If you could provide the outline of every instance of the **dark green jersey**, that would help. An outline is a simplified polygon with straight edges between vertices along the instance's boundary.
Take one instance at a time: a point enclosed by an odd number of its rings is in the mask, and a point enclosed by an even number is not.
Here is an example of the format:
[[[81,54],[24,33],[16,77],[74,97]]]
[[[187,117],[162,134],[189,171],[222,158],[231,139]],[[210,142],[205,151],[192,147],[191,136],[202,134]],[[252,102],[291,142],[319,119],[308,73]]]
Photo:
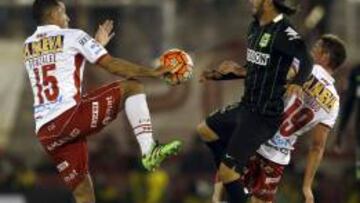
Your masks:
[[[283,96],[286,89],[284,85],[291,83],[301,85],[306,81],[312,70],[312,62],[304,42],[300,36],[287,19],[283,15],[279,15],[270,23],[264,26],[260,26],[258,22],[254,21],[250,26],[248,34],[247,61],[246,65],[247,71],[247,75],[245,79],[245,91],[242,102],[253,110],[265,115],[280,115],[284,110]],[[298,70],[296,77],[290,82],[286,79],[289,70],[292,65]]]

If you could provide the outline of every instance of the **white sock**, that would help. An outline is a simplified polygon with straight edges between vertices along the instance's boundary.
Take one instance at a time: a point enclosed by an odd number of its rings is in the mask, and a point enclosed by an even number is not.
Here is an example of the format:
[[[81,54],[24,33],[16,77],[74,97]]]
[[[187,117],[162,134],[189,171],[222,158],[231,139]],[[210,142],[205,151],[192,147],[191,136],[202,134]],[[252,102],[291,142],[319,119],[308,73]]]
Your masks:
[[[140,146],[142,155],[145,155],[151,152],[152,147],[155,142],[152,135],[152,127],[150,115],[147,103],[145,94],[139,94],[128,97],[125,102],[125,111],[128,119],[133,129],[133,131]]]

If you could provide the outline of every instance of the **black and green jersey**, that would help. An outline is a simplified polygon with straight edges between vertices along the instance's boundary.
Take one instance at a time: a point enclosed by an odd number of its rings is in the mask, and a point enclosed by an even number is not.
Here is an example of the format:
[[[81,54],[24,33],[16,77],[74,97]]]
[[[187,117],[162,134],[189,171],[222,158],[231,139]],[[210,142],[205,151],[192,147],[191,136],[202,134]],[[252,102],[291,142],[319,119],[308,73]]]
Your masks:
[[[297,32],[290,23],[283,15],[279,15],[269,24],[262,26],[255,20],[250,26],[248,34],[247,57],[247,61],[245,66],[247,69],[247,75],[245,79],[245,91],[242,102],[251,109],[265,115],[270,115],[279,116],[284,110],[283,96],[286,89],[285,85],[291,83],[301,85],[306,81],[312,70],[312,61],[305,44]],[[292,81],[287,81],[287,75],[291,65],[298,69],[298,73]]]

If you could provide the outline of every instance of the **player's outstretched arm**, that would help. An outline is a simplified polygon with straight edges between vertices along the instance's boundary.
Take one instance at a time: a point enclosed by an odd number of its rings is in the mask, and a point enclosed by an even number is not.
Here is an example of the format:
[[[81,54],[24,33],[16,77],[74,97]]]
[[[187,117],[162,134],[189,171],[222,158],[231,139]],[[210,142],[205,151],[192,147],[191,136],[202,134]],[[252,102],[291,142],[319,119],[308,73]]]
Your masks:
[[[237,63],[233,61],[223,61],[217,69],[211,70],[207,70],[202,73],[200,80],[200,82],[202,82],[206,80],[225,80],[242,79],[246,77],[246,69]]]
[[[112,74],[127,78],[140,77],[151,77],[155,78],[160,77],[164,74],[170,70],[160,67],[155,69],[153,68],[142,66],[123,59],[113,57],[109,55],[106,55],[98,61],[98,65],[106,70]]]
[[[306,203],[314,203],[314,199],[312,191],[312,184],[317,170],[323,157],[327,139],[330,129],[329,127],[322,124],[318,124],[313,128],[311,132],[310,131],[312,141],[308,154],[307,162],[304,175],[303,186],[302,190],[305,197]]]

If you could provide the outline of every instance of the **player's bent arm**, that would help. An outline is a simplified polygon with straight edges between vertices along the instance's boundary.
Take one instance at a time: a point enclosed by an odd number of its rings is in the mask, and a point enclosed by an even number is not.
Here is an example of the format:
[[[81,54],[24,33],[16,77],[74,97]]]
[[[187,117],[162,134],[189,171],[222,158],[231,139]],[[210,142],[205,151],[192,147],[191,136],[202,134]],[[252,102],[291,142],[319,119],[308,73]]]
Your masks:
[[[313,67],[313,61],[307,49],[305,42],[301,41],[297,43],[296,44],[296,50],[294,54],[294,57],[298,59],[300,63],[298,74],[297,74],[292,82],[292,84],[301,86],[306,82],[312,71]]]
[[[245,67],[241,66],[235,62],[231,61],[224,61],[224,62],[220,64],[220,65],[217,69],[204,71],[202,74],[202,78],[206,79],[207,80],[227,80],[242,79],[246,77],[246,74],[247,72]]]
[[[312,141],[308,154],[303,183],[303,191],[306,195],[306,192],[310,191],[311,193],[311,187],[317,170],[323,157],[324,152],[328,135],[330,130],[330,127],[323,124],[318,124],[311,130],[310,134]]]
[[[136,64],[123,59],[113,57],[108,54],[103,57],[97,62],[98,65],[106,70],[111,73],[119,76],[128,78],[137,77],[158,77],[163,74],[162,73],[160,69],[154,69],[139,65]]]
[[[216,80],[229,80],[240,79],[244,79],[246,76],[246,69],[242,67],[238,68],[235,68],[233,72],[228,73],[224,74],[221,74],[220,77],[213,79]]]
[[[216,70],[216,72],[220,73],[221,77],[219,78],[216,79],[218,80],[225,80],[240,79],[244,78],[246,75],[246,69],[234,61],[229,60],[225,60],[227,61],[222,62]]]

